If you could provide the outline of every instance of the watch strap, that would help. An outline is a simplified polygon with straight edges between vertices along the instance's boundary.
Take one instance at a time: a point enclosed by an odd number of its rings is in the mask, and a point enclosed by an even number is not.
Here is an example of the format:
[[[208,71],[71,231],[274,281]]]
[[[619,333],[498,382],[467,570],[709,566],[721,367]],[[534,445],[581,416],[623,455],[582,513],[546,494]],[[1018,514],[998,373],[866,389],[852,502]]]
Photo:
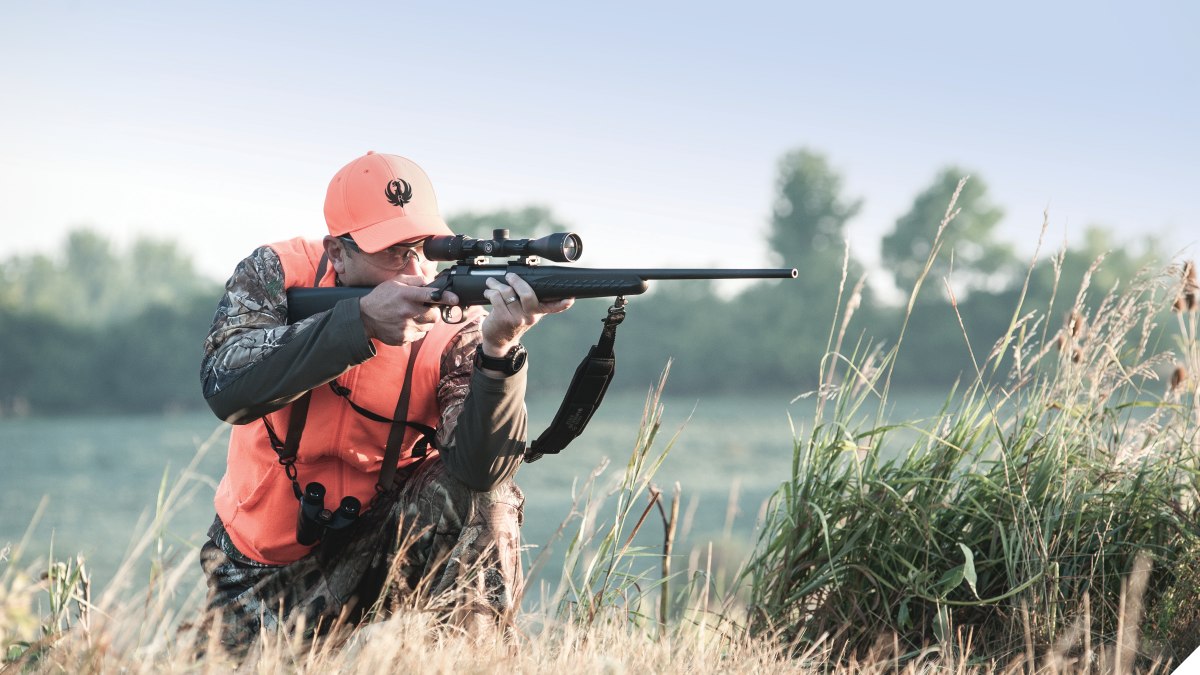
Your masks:
[[[502,357],[493,357],[486,354],[481,344],[476,347],[474,363],[478,367],[499,372],[507,375],[512,375],[520,371],[525,362],[525,349],[523,345],[519,344],[513,347]]]

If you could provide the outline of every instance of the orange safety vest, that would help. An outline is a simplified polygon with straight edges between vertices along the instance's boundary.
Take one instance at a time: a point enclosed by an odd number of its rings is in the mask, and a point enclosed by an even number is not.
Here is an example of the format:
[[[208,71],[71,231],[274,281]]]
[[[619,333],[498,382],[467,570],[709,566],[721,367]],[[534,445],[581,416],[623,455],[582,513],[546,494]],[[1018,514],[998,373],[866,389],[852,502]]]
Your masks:
[[[217,489],[215,499],[216,511],[236,548],[251,559],[268,564],[288,564],[304,556],[312,549],[296,542],[296,529],[299,501],[273,447],[263,419],[233,427],[226,472]],[[355,496],[366,506],[374,496],[391,424],[374,421],[353,410],[350,404],[325,385],[313,390],[295,464],[300,485],[316,481],[326,486],[325,507],[334,510],[345,496]],[[337,382],[351,391],[348,398],[360,407],[390,418],[395,412],[410,354],[410,345],[395,347],[372,341],[377,355],[339,375]],[[408,420],[437,429],[440,421],[437,393],[443,350],[465,324],[439,323],[427,333],[416,358],[407,415]],[[271,245],[283,264],[285,288],[335,285],[335,273],[330,269],[318,280],[318,267],[324,252],[321,242],[298,238]],[[408,426],[401,447],[399,468],[420,460],[413,450],[422,433]],[[280,438],[287,434],[292,404],[265,416]]]

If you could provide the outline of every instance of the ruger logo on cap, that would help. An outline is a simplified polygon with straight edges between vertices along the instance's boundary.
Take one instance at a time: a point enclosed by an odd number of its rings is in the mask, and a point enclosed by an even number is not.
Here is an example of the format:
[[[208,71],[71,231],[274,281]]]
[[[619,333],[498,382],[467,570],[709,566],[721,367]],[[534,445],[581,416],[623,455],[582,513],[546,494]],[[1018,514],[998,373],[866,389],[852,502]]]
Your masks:
[[[408,203],[412,197],[412,187],[408,182],[402,179],[397,179],[389,182],[385,190],[385,195],[387,199],[392,205],[401,207]]]

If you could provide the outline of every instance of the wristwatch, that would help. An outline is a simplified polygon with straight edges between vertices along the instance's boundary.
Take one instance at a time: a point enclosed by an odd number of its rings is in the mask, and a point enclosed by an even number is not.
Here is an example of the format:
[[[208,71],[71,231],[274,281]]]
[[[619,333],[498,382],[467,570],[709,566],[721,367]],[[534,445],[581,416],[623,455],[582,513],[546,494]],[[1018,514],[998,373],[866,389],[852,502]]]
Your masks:
[[[474,363],[476,367],[500,372],[506,376],[510,376],[518,372],[524,367],[527,357],[527,351],[523,344],[518,344],[509,350],[505,356],[497,358],[486,355],[483,350],[482,345],[478,345],[475,352]]]

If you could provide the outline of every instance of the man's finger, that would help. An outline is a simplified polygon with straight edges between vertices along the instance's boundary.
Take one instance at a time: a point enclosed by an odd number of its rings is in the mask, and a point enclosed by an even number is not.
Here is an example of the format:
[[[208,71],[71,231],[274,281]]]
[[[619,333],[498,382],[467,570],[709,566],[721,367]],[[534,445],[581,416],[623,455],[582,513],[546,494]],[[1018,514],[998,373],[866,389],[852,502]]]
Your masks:
[[[536,293],[529,284],[514,273],[508,273],[505,277],[514,292],[514,297],[519,299],[524,310],[531,313],[537,311],[539,303]]]
[[[495,300],[491,301],[493,305],[502,304],[506,306],[518,303],[522,299],[513,288],[504,284],[493,277],[489,277],[485,282],[489,290],[497,294],[498,302]]]
[[[429,330],[425,326],[435,323],[440,315],[439,311],[431,307],[423,313],[415,315],[411,319],[425,330]]]
[[[540,308],[541,312],[547,314],[553,314],[562,312],[567,310],[574,304],[575,300],[574,298],[567,298],[558,300],[541,303]]]
[[[493,288],[489,288],[483,291],[483,294],[488,300],[495,310],[502,310],[507,314],[511,314],[509,305],[513,303],[508,302],[508,294],[512,293],[511,289],[503,288],[505,289]]]
[[[528,297],[536,300],[536,293],[526,281],[516,274],[511,272],[506,275],[505,279],[518,295],[522,297]]]
[[[438,299],[434,300],[433,296],[437,289],[426,287],[422,302],[428,305],[435,306],[454,306],[459,304],[459,298],[453,291],[443,291]]]

